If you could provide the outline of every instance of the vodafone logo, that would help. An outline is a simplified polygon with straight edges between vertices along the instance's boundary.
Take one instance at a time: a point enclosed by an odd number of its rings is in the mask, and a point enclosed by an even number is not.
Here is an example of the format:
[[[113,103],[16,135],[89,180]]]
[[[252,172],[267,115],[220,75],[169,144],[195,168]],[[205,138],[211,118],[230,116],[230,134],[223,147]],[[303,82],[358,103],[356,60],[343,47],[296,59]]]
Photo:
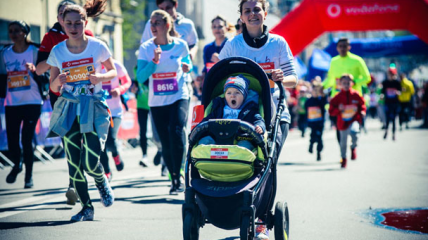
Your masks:
[[[335,18],[339,16],[341,13],[341,7],[337,4],[330,4],[327,8],[327,13],[331,18]]]

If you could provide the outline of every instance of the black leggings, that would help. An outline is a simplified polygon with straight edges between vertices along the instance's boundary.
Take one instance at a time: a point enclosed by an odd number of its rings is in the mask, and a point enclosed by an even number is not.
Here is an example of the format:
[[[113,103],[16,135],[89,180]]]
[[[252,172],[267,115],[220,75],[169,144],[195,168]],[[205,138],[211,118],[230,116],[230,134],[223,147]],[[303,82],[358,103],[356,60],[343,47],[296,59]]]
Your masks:
[[[170,105],[159,107],[152,107],[151,110],[155,125],[157,131],[162,145],[162,155],[166,165],[172,177],[172,180],[180,178],[180,169],[182,164],[183,156],[185,152],[185,129],[187,122],[189,104],[189,100],[185,99],[181,99]]]
[[[144,155],[142,156],[147,155],[147,135],[146,137],[147,130],[147,126],[149,110],[143,109],[137,109],[138,113],[138,119],[140,131],[140,146],[142,150],[143,154]]]
[[[392,132],[395,133],[396,127],[396,117],[398,113],[399,107],[398,103],[393,103],[391,104],[385,104],[384,109],[385,107],[386,123],[386,131],[388,131],[389,125],[391,121],[392,123]]]
[[[310,126],[311,130],[310,139],[310,144],[312,145],[315,143],[317,143],[317,152],[321,152],[323,149],[323,140],[322,142],[323,128],[324,128],[323,125],[319,125],[321,126]]]
[[[400,127],[401,127],[403,123],[408,123],[410,120],[411,114],[411,110],[412,106],[411,102],[401,102],[400,104],[399,119],[399,123]]]
[[[115,157],[119,155],[116,141],[117,134],[120,127],[121,122],[121,118],[117,117],[113,117],[113,129],[110,125],[106,142],[106,146],[104,150],[103,152],[102,150],[100,157],[100,161],[105,171],[105,173],[110,173],[109,160],[108,156],[107,151],[111,152],[113,157]]]
[[[34,151],[32,143],[35,132],[36,125],[41,114],[41,105],[22,105],[20,106],[6,106],[5,108],[7,136],[8,148],[12,162],[15,164],[15,169],[20,169],[22,164],[21,159],[21,150],[19,141],[20,137],[21,122],[23,125],[21,135],[21,141],[23,148],[23,158],[26,170],[25,173],[25,181],[29,181],[32,177],[32,173],[34,158]]]
[[[73,123],[72,127],[63,139],[65,144],[65,149],[69,170],[69,176],[80,199],[81,205],[91,207],[92,205],[88,192],[88,185],[82,169],[90,176],[93,177],[97,185],[103,184],[104,180],[104,170],[99,160],[99,156],[101,152],[101,147],[99,139],[96,132],[84,133],[80,133],[80,126],[77,119]]]

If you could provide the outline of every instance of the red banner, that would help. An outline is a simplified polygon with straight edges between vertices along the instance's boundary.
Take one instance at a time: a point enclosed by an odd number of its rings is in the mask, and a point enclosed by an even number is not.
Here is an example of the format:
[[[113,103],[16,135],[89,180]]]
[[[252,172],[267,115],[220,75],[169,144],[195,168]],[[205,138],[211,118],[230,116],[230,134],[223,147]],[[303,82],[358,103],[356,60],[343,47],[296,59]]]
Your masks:
[[[428,0],[304,0],[300,5],[282,19],[280,23],[273,28],[270,32],[283,36],[288,43],[292,51],[293,55],[298,55],[309,44],[316,38],[326,31],[358,31],[381,30],[408,30],[428,44],[428,31],[426,25],[428,21]]]

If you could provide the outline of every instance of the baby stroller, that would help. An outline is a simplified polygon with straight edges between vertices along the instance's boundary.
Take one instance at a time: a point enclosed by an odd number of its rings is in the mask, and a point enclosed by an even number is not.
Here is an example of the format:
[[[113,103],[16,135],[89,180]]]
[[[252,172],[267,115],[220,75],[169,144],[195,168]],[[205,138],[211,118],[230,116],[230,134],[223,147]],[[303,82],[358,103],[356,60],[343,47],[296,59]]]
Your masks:
[[[265,120],[267,132],[264,137],[256,133],[254,126],[243,121],[226,119],[214,119],[198,124],[189,135],[189,145],[185,167],[185,202],[182,207],[183,233],[184,240],[199,239],[199,229],[208,223],[225,230],[240,229],[240,240],[254,239],[256,225],[265,224],[269,230],[274,228],[275,239],[288,239],[289,231],[289,221],[288,208],[286,202],[277,202],[274,212],[271,211],[275,198],[277,185],[276,166],[280,149],[282,145],[279,124],[281,115],[285,107],[284,99],[285,95],[284,89],[281,83],[277,84],[280,90],[279,103],[277,109],[273,102],[268,77],[261,67],[251,59],[240,57],[234,57],[225,59],[215,64],[207,74],[203,87],[202,102],[206,115],[211,111],[211,100],[223,93],[223,86],[228,76],[241,74],[251,81],[249,89],[258,93],[260,113]],[[238,132],[241,137],[243,135],[256,146],[255,152],[235,145]],[[216,139],[216,145],[198,145],[199,139],[208,135]],[[256,222],[256,218],[262,221]]]

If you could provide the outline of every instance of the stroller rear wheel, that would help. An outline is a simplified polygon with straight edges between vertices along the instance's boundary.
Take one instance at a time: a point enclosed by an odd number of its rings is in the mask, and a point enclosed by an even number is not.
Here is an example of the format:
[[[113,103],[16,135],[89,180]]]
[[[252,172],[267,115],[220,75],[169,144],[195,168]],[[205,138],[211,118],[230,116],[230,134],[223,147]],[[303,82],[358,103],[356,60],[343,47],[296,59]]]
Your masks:
[[[187,212],[184,218],[183,225],[183,239],[186,240],[198,240],[199,238],[199,226],[198,226],[196,217],[191,213],[189,212]]]
[[[289,218],[288,207],[286,202],[283,203],[278,201],[275,207],[274,224],[274,231],[275,239],[278,240],[288,240],[289,234]]]

